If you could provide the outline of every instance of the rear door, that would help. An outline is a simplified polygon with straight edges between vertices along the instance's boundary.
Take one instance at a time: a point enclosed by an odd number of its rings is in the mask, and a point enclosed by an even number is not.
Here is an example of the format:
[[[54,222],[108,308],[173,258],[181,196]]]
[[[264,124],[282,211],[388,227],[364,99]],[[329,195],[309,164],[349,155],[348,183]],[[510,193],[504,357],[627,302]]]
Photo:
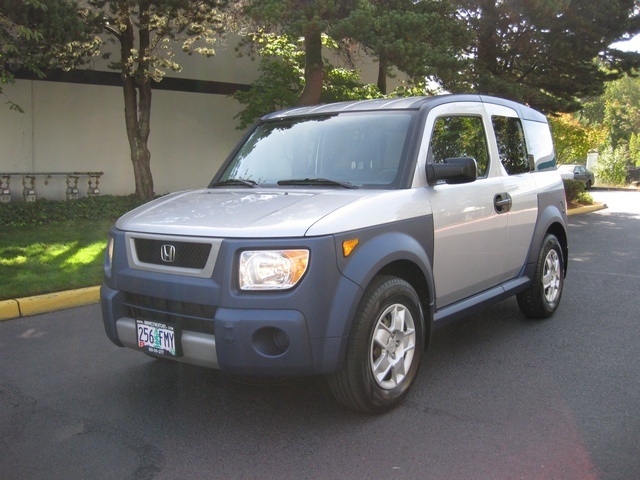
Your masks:
[[[506,196],[510,202],[507,214],[508,226],[506,240],[506,248],[504,252],[505,272],[507,279],[516,277],[524,264],[530,246],[537,215],[537,189],[529,160],[529,150],[526,144],[522,122],[514,110],[507,107],[491,104],[484,104],[491,119],[491,126],[493,133],[488,136],[496,139],[496,153]]]

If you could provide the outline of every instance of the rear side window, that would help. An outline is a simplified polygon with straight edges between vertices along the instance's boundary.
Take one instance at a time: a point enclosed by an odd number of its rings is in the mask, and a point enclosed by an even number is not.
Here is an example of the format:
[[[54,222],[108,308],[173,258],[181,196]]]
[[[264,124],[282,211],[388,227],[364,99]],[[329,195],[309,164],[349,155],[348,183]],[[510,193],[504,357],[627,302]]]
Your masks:
[[[489,163],[489,159],[485,132],[481,117],[469,116],[447,116],[436,119],[430,145],[430,159],[436,163],[443,163],[446,158],[467,157],[475,158],[477,164],[477,177],[486,177]]]
[[[518,118],[500,116],[492,116],[493,127],[495,132],[499,156],[501,162],[509,175],[514,175],[531,171],[529,164],[523,128],[521,123]]]
[[[524,125],[528,141],[529,153],[533,155],[537,171],[552,169],[556,169],[556,162],[552,136],[548,124],[536,121],[524,120]]]

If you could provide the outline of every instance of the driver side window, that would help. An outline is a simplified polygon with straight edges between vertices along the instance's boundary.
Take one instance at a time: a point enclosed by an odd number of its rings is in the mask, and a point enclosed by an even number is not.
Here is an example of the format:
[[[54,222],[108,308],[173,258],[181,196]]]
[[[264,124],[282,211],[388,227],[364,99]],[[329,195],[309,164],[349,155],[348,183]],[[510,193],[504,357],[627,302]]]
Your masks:
[[[434,125],[430,147],[430,157],[434,163],[443,163],[446,158],[465,157],[475,158],[477,165],[477,178],[486,177],[489,164],[489,158],[484,127],[481,117],[471,116],[444,116],[437,119]]]

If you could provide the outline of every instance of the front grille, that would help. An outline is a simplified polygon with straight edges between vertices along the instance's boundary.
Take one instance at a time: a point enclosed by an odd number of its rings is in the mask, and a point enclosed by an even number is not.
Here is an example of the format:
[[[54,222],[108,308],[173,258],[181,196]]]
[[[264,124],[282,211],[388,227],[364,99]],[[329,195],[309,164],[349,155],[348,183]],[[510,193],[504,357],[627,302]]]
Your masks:
[[[209,305],[163,299],[149,296],[129,293],[126,297],[124,304],[128,307],[130,316],[134,318],[154,321],[177,326],[183,330],[187,330],[210,334],[214,334],[214,319],[216,307]]]
[[[187,242],[174,241],[143,238],[136,238],[134,241],[137,256],[140,262],[150,264],[193,269],[204,269],[211,251],[212,245],[207,243]]]

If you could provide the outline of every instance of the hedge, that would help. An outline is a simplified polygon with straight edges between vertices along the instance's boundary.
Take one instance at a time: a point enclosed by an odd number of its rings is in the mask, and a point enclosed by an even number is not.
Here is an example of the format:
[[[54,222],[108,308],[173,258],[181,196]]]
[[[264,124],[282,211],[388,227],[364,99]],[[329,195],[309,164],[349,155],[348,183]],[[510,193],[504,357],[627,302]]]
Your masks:
[[[44,225],[55,222],[65,222],[83,220],[113,220],[145,202],[133,196],[117,196],[103,195],[105,196],[85,197],[77,200],[65,201],[55,201],[40,199],[33,202],[13,202],[5,204],[0,204],[0,227],[17,227],[37,225]]]

